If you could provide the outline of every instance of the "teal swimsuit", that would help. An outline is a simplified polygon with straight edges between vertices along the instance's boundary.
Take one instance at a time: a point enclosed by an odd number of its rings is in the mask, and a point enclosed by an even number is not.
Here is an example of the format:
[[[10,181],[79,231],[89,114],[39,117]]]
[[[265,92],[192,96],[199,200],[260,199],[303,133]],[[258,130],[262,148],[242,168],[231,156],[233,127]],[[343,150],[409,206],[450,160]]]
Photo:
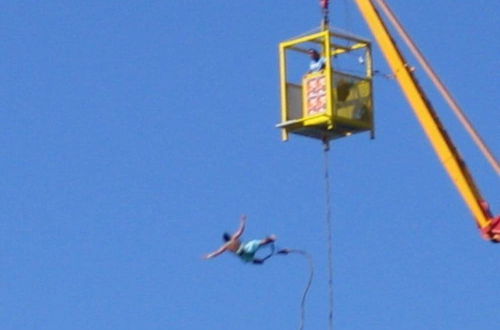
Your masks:
[[[262,240],[252,240],[248,242],[243,244],[242,244],[236,252],[237,255],[245,262],[251,262],[254,260],[255,256],[256,253],[261,246],[262,242]]]

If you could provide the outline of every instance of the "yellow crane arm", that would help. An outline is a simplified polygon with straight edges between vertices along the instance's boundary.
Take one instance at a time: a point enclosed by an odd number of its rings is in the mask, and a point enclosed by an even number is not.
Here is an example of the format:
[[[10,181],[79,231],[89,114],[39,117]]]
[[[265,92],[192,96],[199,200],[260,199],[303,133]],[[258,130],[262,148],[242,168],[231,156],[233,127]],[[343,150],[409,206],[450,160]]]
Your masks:
[[[487,203],[482,197],[466,166],[445,130],[433,108],[412,72],[412,68],[408,65],[404,57],[394,41],[383,20],[372,0],[355,0],[364,18],[376,39],[394,75],[431,143],[441,162],[474,216],[484,238],[496,242],[500,242],[500,216],[494,217],[489,210]]]

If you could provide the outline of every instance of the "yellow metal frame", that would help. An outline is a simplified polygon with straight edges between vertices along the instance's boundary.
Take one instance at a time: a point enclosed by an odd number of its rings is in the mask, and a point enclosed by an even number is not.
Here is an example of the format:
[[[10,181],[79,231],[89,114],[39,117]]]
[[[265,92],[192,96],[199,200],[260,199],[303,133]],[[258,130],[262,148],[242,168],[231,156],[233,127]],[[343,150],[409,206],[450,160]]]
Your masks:
[[[487,232],[492,225],[492,219],[483,205],[484,201],[467,168],[451,140],[448,136],[439,119],[413,74],[406,61],[391,36],[380,15],[371,0],[355,0],[360,10],[376,39],[394,75],[431,143],[442,164],[451,178],[466,203],[473,214],[479,226],[483,232]]]
[[[311,41],[311,42],[323,39],[323,40],[328,39],[329,41],[329,35],[327,30],[283,42],[279,44],[280,70],[280,80],[281,102],[281,119],[282,123],[287,122],[287,110],[289,107],[287,95],[287,62],[286,53],[287,49],[296,47],[296,45],[307,42]],[[282,129],[282,140],[287,141],[289,134],[286,129]],[[326,71],[332,71],[327,69],[331,67],[330,58],[331,57],[327,56],[326,63]],[[307,52],[307,50],[301,50],[300,48],[296,48],[297,51]],[[303,122],[304,120],[297,120],[296,123]]]
[[[366,70],[364,79],[370,80],[370,88],[373,69],[372,69],[371,46],[370,42],[356,37],[335,32],[325,28],[325,30],[286,41],[280,43],[279,48],[280,76],[281,123],[276,126],[281,128],[282,140],[288,140],[290,131],[294,128],[301,127],[312,127],[318,125],[324,126],[326,130],[331,130],[335,129],[336,117],[335,119],[333,78],[332,57],[363,48],[367,49],[364,61],[365,61]],[[291,119],[287,117],[290,106],[288,98],[288,89],[289,83],[287,75],[288,60],[287,57],[287,51],[291,50],[306,54],[308,50],[301,45],[306,43],[314,43],[321,46],[325,59],[325,69],[320,73],[314,73],[306,75],[302,80],[302,84],[310,77],[317,75],[324,75],[326,80],[326,100],[327,108],[326,113],[310,116],[306,113],[305,101],[305,90],[302,91],[302,118]],[[349,41],[349,46],[337,44],[332,41],[333,37]],[[370,128],[372,137],[374,136],[373,113]],[[347,124],[348,120],[343,119]],[[369,110],[373,112],[373,107]]]

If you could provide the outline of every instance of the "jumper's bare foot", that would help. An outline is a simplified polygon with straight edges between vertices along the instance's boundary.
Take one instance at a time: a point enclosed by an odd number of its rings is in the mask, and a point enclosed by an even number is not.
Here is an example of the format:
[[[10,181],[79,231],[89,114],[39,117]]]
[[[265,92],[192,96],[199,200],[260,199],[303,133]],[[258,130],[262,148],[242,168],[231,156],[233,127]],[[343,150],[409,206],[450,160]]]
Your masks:
[[[273,242],[277,239],[276,236],[277,235],[271,235],[267,237],[263,240],[262,245],[264,245],[269,244]]]

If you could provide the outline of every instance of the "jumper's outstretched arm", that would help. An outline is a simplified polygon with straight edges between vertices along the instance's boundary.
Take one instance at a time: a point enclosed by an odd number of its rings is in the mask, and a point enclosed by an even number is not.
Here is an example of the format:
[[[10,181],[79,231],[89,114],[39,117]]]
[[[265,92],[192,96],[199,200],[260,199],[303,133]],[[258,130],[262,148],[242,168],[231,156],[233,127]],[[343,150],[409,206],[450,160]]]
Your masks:
[[[239,239],[243,233],[245,229],[246,223],[246,219],[247,219],[246,215],[242,215],[240,218],[240,226],[238,230],[233,234],[232,239]]]
[[[217,250],[204,256],[204,259],[209,259],[217,256],[221,254],[227,250],[227,243],[225,244]]]

